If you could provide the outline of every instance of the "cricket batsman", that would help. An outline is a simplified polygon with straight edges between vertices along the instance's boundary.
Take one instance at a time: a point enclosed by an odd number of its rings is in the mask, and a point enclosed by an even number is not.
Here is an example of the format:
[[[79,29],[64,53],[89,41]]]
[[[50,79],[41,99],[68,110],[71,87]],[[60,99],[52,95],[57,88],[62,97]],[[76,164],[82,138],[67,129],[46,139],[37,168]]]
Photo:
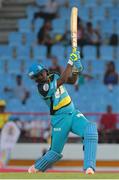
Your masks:
[[[29,68],[29,72],[28,74],[30,78],[36,82],[39,93],[41,97],[46,103],[49,107],[50,108],[51,120],[51,125],[52,129],[51,136],[51,144],[50,148],[46,153],[46,154],[37,160],[34,165],[31,166],[28,170],[29,173],[43,172],[47,170],[49,166],[53,164],[62,158],[62,154],[61,154],[64,146],[67,140],[69,132],[73,132],[74,134],[78,135],[83,138],[84,154],[84,172],[87,174],[94,174],[95,170],[96,162],[96,153],[98,140],[98,136],[96,124],[87,120],[84,116],[79,110],[75,109],[75,107],[66,89],[65,88],[64,83],[68,83],[68,78],[72,75],[73,80],[76,81],[77,74],[78,74],[83,70],[82,65],[80,59],[80,51],[76,51],[71,53],[66,67],[63,73],[62,73],[60,77],[57,73],[49,74],[48,70],[42,65],[40,64],[34,64]],[[75,69],[73,68],[75,65]]]

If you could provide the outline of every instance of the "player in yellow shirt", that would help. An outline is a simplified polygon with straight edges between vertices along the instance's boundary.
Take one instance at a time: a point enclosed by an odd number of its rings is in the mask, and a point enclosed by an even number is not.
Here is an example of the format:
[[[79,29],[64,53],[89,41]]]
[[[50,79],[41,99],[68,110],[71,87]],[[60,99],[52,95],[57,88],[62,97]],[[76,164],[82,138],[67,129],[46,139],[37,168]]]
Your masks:
[[[6,113],[5,114],[6,102],[4,100],[0,100],[0,132],[6,122],[8,121],[10,114]]]

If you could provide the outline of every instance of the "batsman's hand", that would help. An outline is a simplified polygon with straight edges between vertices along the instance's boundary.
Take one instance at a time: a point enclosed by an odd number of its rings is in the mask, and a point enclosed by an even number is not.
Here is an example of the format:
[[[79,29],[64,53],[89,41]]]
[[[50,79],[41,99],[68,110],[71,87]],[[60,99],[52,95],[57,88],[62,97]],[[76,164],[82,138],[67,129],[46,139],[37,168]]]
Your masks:
[[[69,61],[70,61],[73,66],[75,66],[75,71],[78,70],[76,71],[80,73],[83,69],[83,67],[80,60],[80,52],[78,51],[74,51],[76,52],[72,52],[70,55]],[[74,70],[73,69],[73,71],[74,71]]]
[[[78,51],[74,51],[76,52],[72,52],[70,55],[69,59],[73,62],[80,60],[80,52]]]

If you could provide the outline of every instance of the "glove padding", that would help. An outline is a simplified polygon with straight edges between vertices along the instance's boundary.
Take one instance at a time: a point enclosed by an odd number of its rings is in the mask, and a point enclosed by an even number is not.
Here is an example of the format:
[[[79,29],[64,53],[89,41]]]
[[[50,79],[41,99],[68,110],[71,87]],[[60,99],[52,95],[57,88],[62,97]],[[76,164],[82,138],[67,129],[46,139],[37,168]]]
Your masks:
[[[77,61],[80,59],[80,52],[78,51],[73,52],[71,53],[69,58],[72,62]]]
[[[81,72],[83,69],[83,67],[80,60],[80,52],[78,51],[76,51],[70,54],[70,58],[69,58],[71,62],[72,60],[73,65],[75,66],[75,70],[73,71],[77,72]],[[76,69],[77,69],[77,70],[76,71]]]

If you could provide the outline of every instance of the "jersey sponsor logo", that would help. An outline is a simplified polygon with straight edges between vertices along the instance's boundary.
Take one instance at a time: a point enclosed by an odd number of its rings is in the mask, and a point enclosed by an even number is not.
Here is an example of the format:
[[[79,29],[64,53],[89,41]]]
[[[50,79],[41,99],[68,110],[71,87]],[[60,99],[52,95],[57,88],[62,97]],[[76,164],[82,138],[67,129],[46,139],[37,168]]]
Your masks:
[[[43,85],[43,89],[44,91],[48,91],[49,89],[49,83],[48,85],[47,83]]]
[[[63,94],[65,91],[64,87],[62,86],[60,86],[57,90],[55,94],[55,97],[58,98],[62,95],[60,94]]]
[[[54,131],[61,131],[61,128],[53,128]]]

